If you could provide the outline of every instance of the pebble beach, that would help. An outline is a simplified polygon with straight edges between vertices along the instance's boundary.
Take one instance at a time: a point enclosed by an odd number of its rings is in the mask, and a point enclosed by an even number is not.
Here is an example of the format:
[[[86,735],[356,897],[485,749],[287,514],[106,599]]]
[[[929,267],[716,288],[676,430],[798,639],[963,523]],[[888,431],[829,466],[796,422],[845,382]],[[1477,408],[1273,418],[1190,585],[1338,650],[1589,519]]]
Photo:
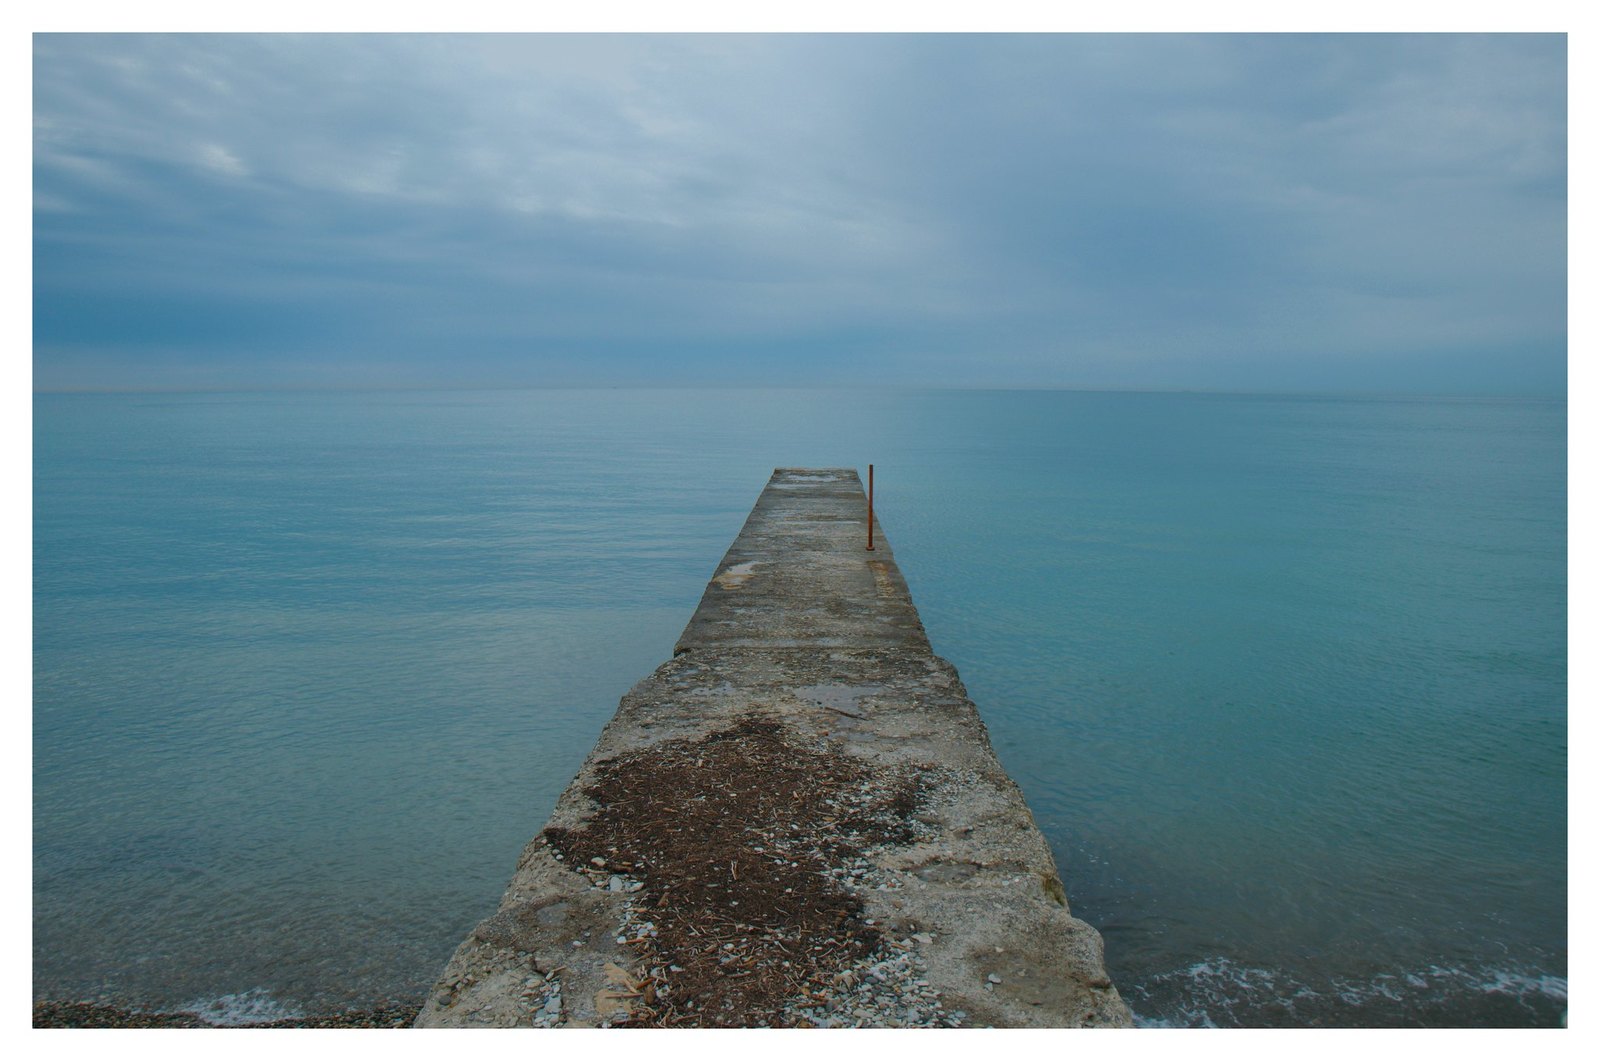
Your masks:
[[[233,1027],[269,1028],[362,1028],[371,1029],[410,1028],[420,1008],[420,1004],[394,1002],[369,1009],[243,1025],[214,1024],[192,1012],[150,1012],[86,1002],[36,1001],[33,1007],[33,1028],[210,1028]]]

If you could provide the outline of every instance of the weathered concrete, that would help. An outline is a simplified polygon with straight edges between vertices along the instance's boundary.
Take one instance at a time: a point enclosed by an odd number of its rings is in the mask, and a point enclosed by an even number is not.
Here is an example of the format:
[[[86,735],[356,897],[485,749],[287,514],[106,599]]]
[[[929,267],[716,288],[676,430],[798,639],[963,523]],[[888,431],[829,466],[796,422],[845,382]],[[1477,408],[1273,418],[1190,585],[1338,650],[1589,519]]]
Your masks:
[[[867,922],[884,932],[884,949],[922,983],[916,1016],[934,995],[944,1022],[972,1026],[1127,1026],[1130,1014],[1105,975],[1099,933],[1070,915],[1057,866],[1018,789],[996,760],[981,720],[953,667],[933,653],[887,541],[875,527],[875,552],[865,552],[865,497],[855,471],[778,469],[723,560],[670,660],[630,690],[555,810],[548,829],[527,846],[499,909],[457,949],[417,1021],[418,1026],[591,1026],[628,1021],[635,990],[651,976],[633,938],[648,914],[633,903],[640,877],[565,864],[545,836],[593,822],[598,806],[587,794],[601,765],[675,741],[703,738],[753,716],[777,722],[796,742],[865,766],[873,777],[914,777],[919,788],[909,840],[872,847],[860,864],[826,871],[861,900]],[[863,1003],[859,985],[854,996],[819,1002],[825,992],[796,999],[781,1020],[794,1023],[920,1023],[900,1009]],[[863,975],[846,973],[839,983],[872,986]],[[672,973],[657,967],[658,983],[671,984]]]

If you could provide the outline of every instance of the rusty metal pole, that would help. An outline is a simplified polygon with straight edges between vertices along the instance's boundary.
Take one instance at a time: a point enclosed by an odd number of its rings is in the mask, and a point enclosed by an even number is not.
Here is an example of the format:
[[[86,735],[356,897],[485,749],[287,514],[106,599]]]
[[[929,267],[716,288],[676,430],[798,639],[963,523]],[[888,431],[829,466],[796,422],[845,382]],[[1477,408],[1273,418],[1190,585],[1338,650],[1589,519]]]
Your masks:
[[[873,551],[874,489],[874,476],[873,465],[869,463],[868,511],[867,516],[868,529],[866,551]]]

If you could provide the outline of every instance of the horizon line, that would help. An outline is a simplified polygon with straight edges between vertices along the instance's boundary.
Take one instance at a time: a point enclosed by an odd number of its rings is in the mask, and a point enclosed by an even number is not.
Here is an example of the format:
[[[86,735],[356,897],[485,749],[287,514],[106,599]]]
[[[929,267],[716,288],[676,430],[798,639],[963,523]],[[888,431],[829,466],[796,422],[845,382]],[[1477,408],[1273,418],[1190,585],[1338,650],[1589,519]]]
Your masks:
[[[902,384],[807,385],[785,384],[673,383],[502,385],[490,384],[380,385],[290,385],[179,387],[34,387],[32,396],[103,395],[169,395],[410,393],[528,391],[687,391],[691,390],[973,392],[1018,393],[1024,392],[1224,396],[1484,400],[1569,401],[1569,391],[1489,391],[1459,392],[1383,389],[1190,387],[1134,385],[1038,385],[1034,386]]]

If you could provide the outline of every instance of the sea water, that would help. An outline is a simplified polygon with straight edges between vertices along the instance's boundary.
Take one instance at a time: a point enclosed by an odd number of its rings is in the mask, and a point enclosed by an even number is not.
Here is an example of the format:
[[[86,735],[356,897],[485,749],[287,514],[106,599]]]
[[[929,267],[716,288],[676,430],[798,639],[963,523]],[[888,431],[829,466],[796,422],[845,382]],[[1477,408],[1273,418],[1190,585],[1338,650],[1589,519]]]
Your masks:
[[[34,996],[201,1010],[241,1022],[421,996],[470,927],[494,908],[523,844],[539,829],[628,687],[663,661],[774,466],[877,466],[878,510],[936,650],[956,664],[1063,870],[1073,911],[1103,932],[1109,971],[1142,1023],[1185,1025],[1556,1025],[1564,1019],[1567,975],[1566,412],[1565,402],[1052,392],[603,391],[37,396],[34,403]]]

